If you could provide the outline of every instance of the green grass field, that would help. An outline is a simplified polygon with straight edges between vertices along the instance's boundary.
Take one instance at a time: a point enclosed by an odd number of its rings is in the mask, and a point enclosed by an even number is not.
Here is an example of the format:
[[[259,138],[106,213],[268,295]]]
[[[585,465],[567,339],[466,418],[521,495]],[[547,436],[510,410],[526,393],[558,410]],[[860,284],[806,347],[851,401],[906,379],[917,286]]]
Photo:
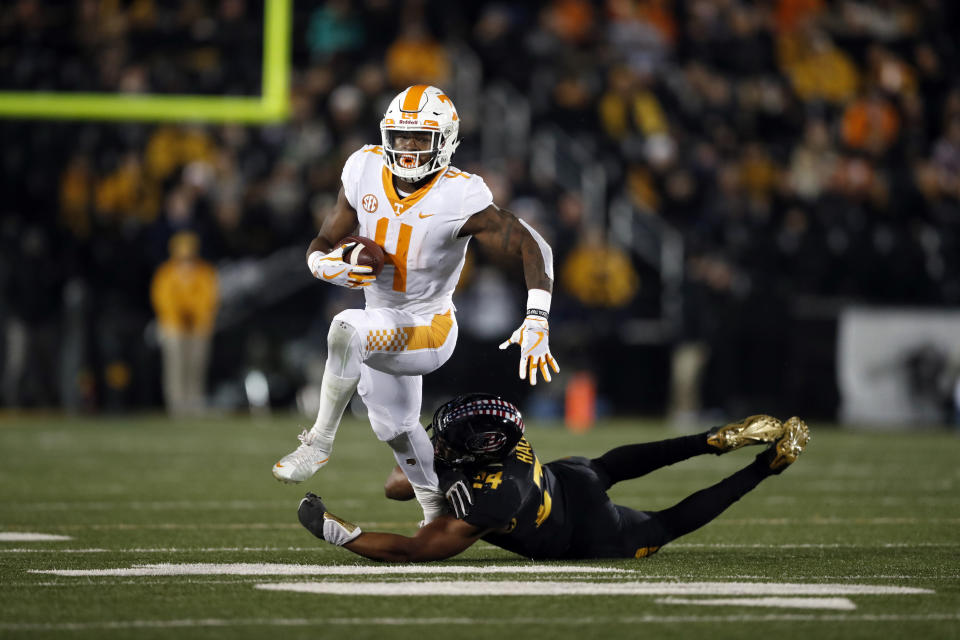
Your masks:
[[[420,516],[416,503],[393,503],[382,498],[382,484],[393,463],[389,452],[360,421],[343,425],[332,462],[304,486],[282,486],[269,474],[272,463],[296,444],[297,417],[286,416],[257,420],[243,417],[181,422],[145,417],[86,420],[6,417],[0,425],[0,638],[256,638],[271,637],[422,638],[425,633],[456,637],[579,638],[743,638],[958,638],[960,631],[960,440],[953,433],[850,433],[812,424],[812,443],[794,467],[766,482],[711,524],[644,560],[535,564],[481,542],[458,558],[397,573],[314,539],[297,524],[295,509],[306,488],[322,494],[333,512],[373,529],[412,533]],[[754,450],[742,450],[722,457],[704,456],[614,488],[615,501],[646,510],[668,506],[752,460]],[[571,454],[597,455],[616,445],[678,435],[656,424],[615,422],[578,436],[548,425],[532,425],[527,432],[542,461]],[[261,589],[258,584],[335,582],[345,592],[386,584],[395,591],[468,583],[472,595],[330,595]],[[733,583],[777,583],[758,590],[791,600],[771,602],[732,593]],[[70,537],[59,541],[10,540],[12,533],[42,533]],[[522,585],[553,590],[559,582],[560,595],[516,595]],[[43,573],[55,570],[116,570],[129,571],[81,575]],[[593,595],[588,592],[621,587],[651,592]],[[300,575],[276,575],[280,568],[263,565],[300,565]],[[226,565],[247,569],[247,575],[228,574]]]

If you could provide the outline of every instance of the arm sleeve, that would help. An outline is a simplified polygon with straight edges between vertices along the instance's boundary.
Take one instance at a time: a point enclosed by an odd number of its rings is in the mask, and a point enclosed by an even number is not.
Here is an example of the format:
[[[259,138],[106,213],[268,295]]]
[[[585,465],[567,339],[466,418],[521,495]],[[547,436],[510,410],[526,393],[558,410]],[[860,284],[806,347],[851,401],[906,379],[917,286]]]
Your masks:
[[[452,237],[456,239],[462,227],[471,216],[485,209],[493,203],[492,193],[480,176],[476,175],[472,175],[466,179],[461,205],[460,216],[454,225]]]
[[[545,267],[545,273],[552,282],[554,279],[553,256],[551,247],[546,241],[533,227],[523,220],[518,217],[520,224],[526,228],[536,242],[542,254]]]
[[[359,197],[358,193],[359,185],[359,180],[363,163],[365,159],[365,151],[373,147],[368,145],[353,153],[347,160],[344,165],[341,176],[341,180],[343,187],[345,196],[349,204],[356,210]]]

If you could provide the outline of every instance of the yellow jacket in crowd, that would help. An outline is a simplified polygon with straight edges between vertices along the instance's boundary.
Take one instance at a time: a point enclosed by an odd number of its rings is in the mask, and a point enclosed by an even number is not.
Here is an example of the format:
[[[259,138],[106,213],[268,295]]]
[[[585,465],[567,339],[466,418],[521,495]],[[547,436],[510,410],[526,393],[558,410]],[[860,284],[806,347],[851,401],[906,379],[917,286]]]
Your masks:
[[[639,287],[639,278],[627,254],[622,249],[602,242],[587,241],[572,250],[561,270],[561,282],[564,288],[585,306],[615,308],[626,306],[635,296]]]
[[[212,332],[218,305],[218,286],[216,272],[211,264],[198,257],[198,242],[195,234],[183,232],[174,235],[170,242],[171,258],[159,266],[154,275],[151,287],[151,298],[161,329],[167,332],[202,334]]]

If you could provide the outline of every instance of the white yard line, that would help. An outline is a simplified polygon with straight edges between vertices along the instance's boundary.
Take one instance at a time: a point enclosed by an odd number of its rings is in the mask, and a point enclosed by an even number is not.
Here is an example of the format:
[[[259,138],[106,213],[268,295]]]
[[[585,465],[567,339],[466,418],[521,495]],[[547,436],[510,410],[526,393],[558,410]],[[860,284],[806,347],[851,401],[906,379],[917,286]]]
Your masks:
[[[464,565],[453,565],[335,566],[265,563],[192,563],[180,564],[161,563],[157,564],[138,564],[128,568],[100,569],[53,569],[45,570],[31,569],[28,573],[64,576],[181,576],[186,575],[291,576],[320,576],[399,575],[422,574],[436,575],[465,574],[590,574],[594,573],[630,575],[636,571],[614,568],[573,565],[547,565],[539,564],[482,566]]]
[[[802,598],[794,597],[767,597],[745,598],[683,598],[667,597],[654,600],[658,604],[708,606],[785,608],[802,609],[819,609],[851,611],[856,609],[856,605],[848,598],[842,597],[827,598],[813,597]]]
[[[42,533],[26,532],[0,531],[0,542],[19,542],[62,541],[71,540],[72,538],[68,536]]]
[[[70,631],[169,628],[276,626],[287,627],[314,626],[415,626],[501,626],[520,625],[543,626],[594,626],[602,624],[697,624],[779,622],[931,622],[960,620],[960,612],[922,614],[796,614],[672,616],[668,615],[550,618],[447,617],[443,618],[260,618],[157,620],[40,623],[0,623],[0,631]]]
[[[475,581],[394,582],[388,583],[364,582],[335,582],[264,583],[255,585],[257,589],[330,595],[403,596],[475,596],[479,593],[505,596],[644,595],[802,596],[932,594],[932,590],[909,587],[877,585],[746,582],[619,582],[615,583],[538,581],[534,582],[507,581],[487,582]]]
[[[104,586],[128,586],[133,585],[138,586],[169,585],[216,585],[220,584],[241,585],[259,580],[264,580],[264,576],[247,577],[237,576],[232,579],[218,579],[214,578],[194,579],[179,576],[166,579],[146,579],[142,578],[110,580],[84,581],[80,582],[71,580],[56,581],[16,582],[4,582],[2,586],[11,588],[18,587],[62,587],[73,589],[88,587],[101,590]]]
[[[270,576],[264,575],[233,575],[228,579],[217,578],[217,574],[199,576],[195,579],[181,575],[158,576],[159,579],[150,579],[146,576],[141,577],[123,578],[115,576],[81,576],[89,579],[82,581],[75,581],[72,576],[64,576],[58,581],[47,580],[8,582],[3,582],[6,587],[59,587],[74,588],[89,587],[100,590],[105,586],[115,586],[132,585],[140,586],[180,584],[241,584],[261,582]],[[960,575],[934,577],[922,576],[851,576],[850,580],[878,580],[891,579],[922,580],[927,583],[935,584],[944,581],[956,581]],[[813,585],[819,579],[844,580],[849,577],[841,576],[791,575],[790,580],[810,580]],[[722,576],[710,576],[715,580],[742,580],[746,579],[767,580],[767,576]],[[702,579],[704,576],[682,576],[658,575],[646,579],[680,581],[691,578]],[[590,575],[589,579],[593,582],[610,581],[621,581],[624,576],[612,576]],[[571,573],[569,578],[563,575],[559,579],[575,581],[586,576]],[[430,581],[434,579],[428,575],[421,578],[411,578],[415,581]],[[389,577],[384,579],[389,583],[394,584],[402,580],[390,581]],[[287,576],[277,576],[278,580]]]

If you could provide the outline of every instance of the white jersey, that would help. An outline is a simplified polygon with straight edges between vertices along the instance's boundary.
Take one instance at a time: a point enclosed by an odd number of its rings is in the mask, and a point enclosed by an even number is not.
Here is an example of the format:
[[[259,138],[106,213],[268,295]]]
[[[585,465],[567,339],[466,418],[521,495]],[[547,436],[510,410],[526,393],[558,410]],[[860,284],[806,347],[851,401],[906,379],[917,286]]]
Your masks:
[[[417,314],[440,314],[452,308],[452,296],[462,269],[469,238],[456,237],[468,218],[492,204],[492,194],[481,177],[460,171],[452,166],[440,171],[428,184],[409,196],[401,197],[393,186],[392,174],[383,162],[381,145],[366,145],[351,155],[343,167],[342,181],[346,199],[357,212],[360,236],[371,238],[385,250],[386,264],[374,283],[364,288],[367,308],[395,308]]]

